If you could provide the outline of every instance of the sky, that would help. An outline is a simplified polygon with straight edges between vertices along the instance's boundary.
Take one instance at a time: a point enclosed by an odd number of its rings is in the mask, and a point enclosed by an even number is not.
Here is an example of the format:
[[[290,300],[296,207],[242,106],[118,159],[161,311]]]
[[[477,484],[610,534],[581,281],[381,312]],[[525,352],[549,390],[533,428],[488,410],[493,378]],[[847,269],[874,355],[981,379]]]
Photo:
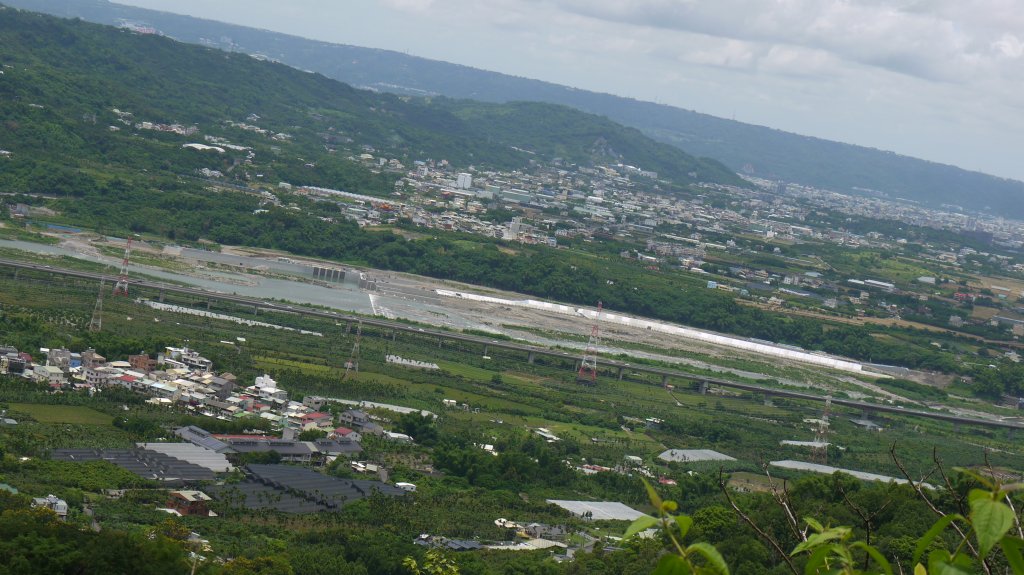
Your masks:
[[[277,31],[325,41],[386,49],[575,87],[647,100],[807,135],[877,148],[1024,181],[1024,0],[254,0],[116,0],[121,3]]]

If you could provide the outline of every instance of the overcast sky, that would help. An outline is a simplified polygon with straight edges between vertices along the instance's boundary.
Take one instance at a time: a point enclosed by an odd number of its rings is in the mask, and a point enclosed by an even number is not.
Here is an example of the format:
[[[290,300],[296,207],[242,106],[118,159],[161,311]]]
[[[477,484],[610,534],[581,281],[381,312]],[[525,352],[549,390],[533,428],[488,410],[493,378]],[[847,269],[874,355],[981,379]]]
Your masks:
[[[273,30],[326,41],[387,49],[576,87],[638,98],[794,132],[879,148],[1024,181],[1024,0],[377,0],[117,0],[123,3]]]

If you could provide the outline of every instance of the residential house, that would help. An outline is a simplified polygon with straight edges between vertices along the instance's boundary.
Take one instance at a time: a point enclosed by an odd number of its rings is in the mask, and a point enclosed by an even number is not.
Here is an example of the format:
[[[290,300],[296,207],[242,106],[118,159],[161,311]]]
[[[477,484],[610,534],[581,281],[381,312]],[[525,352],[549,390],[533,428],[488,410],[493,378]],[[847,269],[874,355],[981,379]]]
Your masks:
[[[180,368],[203,372],[209,372],[212,368],[212,361],[199,355],[199,353],[186,347],[182,348],[166,347],[164,357],[164,363],[167,367],[174,368]]]
[[[180,491],[172,491],[169,496],[167,507],[176,511],[184,516],[186,515],[209,516],[208,502],[212,499],[202,491],[186,490]]]
[[[314,429],[318,429],[329,430],[333,428],[333,417],[330,413],[318,412],[305,413],[299,418],[299,422],[303,430]]]
[[[90,368],[98,367],[106,363],[106,358],[98,353],[93,349],[89,348],[80,354],[81,363],[82,367],[87,369]]]
[[[26,367],[27,363],[16,350],[6,352],[0,347],[0,374],[18,374],[23,373]]]
[[[564,526],[556,526],[538,523],[532,523],[525,526],[523,530],[527,536],[535,538],[545,539],[562,540],[567,536],[569,530]]]
[[[370,420],[369,415],[362,411],[353,409],[343,412],[339,417],[339,423],[347,427],[357,430],[364,436],[368,434],[379,435],[384,435],[385,431],[380,425]]]
[[[350,409],[340,414],[339,418],[339,422],[350,428],[357,429],[361,429],[371,423],[369,415],[360,410]]]
[[[46,349],[47,360],[45,365],[59,368],[63,373],[67,374],[72,366],[72,353],[66,349]]]
[[[305,396],[302,401],[302,404],[307,407],[316,411],[320,411],[328,402],[326,398],[318,396]]]
[[[345,427],[338,427],[328,434],[328,438],[333,439],[344,439],[356,442],[362,441],[362,437],[360,433],[349,428]]]
[[[413,443],[413,438],[407,434],[401,433],[396,432],[384,431],[384,437],[389,440],[394,442],[401,443]]]
[[[61,520],[65,520],[68,512],[68,504],[63,500],[51,494],[46,497],[38,498],[33,498],[32,505],[33,508],[45,508],[54,512]]]
[[[97,366],[90,365],[83,368],[86,384],[96,387],[101,387],[113,383],[116,378],[122,375],[120,371],[112,368],[101,365]]]
[[[151,358],[147,353],[141,353],[140,354],[128,356],[128,361],[132,368],[139,370],[145,373],[151,372],[156,369],[156,360]]]
[[[65,373],[60,367],[49,365],[36,365],[33,371],[33,377],[35,381],[42,383],[46,383],[52,386],[60,386],[66,383]]]

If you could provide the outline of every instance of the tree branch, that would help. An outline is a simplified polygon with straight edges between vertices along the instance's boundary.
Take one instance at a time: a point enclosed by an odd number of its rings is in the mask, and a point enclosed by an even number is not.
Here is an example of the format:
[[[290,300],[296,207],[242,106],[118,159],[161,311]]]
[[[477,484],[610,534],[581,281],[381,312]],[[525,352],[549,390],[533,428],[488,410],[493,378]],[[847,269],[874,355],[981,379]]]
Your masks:
[[[896,443],[894,442],[890,448],[890,454],[895,464],[918,495],[934,513],[941,517],[947,514],[937,508],[931,500],[924,493],[920,482],[914,480],[896,454]],[[983,558],[980,557],[978,551],[970,541],[957,523],[953,520],[950,524],[960,536],[962,540],[971,552],[979,561],[985,573],[990,574],[990,568]],[[955,491],[952,490],[940,463],[936,460],[936,466],[940,474],[956,498]]]
[[[759,536],[770,544],[786,563],[794,575],[801,575],[787,553],[775,539],[763,530],[746,514],[737,505],[729,493],[723,477],[723,473],[720,469],[719,478],[719,487],[728,502],[735,513],[756,532]]]
[[[784,511],[787,519],[787,523],[797,539],[801,541],[806,541],[807,537],[807,531],[800,529],[800,524],[792,510],[790,503],[790,499],[787,485],[784,480],[781,493],[770,473],[768,465],[762,460],[762,469],[765,473],[768,479],[772,495],[775,500]]]

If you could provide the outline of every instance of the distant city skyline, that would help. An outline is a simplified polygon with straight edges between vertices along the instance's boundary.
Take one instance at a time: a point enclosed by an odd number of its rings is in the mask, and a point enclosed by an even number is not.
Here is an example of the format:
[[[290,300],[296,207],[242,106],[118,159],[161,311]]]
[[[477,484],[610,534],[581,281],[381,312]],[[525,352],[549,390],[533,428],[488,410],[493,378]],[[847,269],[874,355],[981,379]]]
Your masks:
[[[1024,181],[1024,26],[1024,2],[1017,0],[724,0],[709,3],[692,0],[390,0],[347,2],[313,0],[119,0],[126,4],[271,30],[324,41],[384,49],[596,91],[647,100],[801,134],[882,149]]]

